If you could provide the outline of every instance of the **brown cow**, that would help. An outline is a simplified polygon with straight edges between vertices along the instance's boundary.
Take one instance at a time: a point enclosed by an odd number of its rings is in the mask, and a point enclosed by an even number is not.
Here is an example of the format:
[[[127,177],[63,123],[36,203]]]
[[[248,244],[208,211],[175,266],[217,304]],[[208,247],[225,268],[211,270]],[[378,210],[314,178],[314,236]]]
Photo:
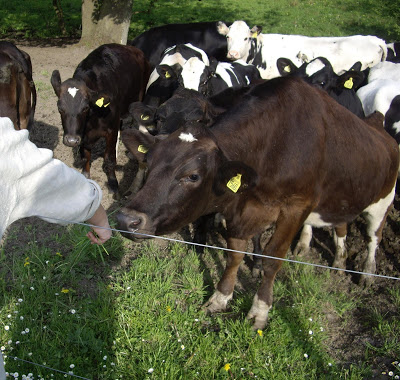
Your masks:
[[[150,71],[149,65],[142,52],[135,47],[116,44],[105,44],[92,51],[77,67],[72,77],[62,82],[59,71],[54,69],[51,79],[51,83],[58,98],[58,107],[61,117],[64,133],[63,141],[65,145],[72,147],[80,146],[82,158],[84,158],[83,175],[90,177],[91,148],[101,138],[105,138],[106,142],[104,157],[103,169],[106,173],[110,190],[116,193],[118,189],[118,184],[115,173],[116,161],[116,146],[122,117],[127,113],[130,103],[142,100]]]
[[[159,235],[174,232],[203,215],[214,212],[221,212],[227,218],[227,248],[238,251],[245,251],[248,239],[275,223],[275,232],[263,250],[265,256],[284,257],[293,239],[304,223],[314,226],[340,226],[353,220],[363,212],[368,222],[367,233],[371,240],[368,246],[368,254],[363,269],[367,272],[375,272],[375,251],[381,239],[383,226],[394,197],[399,161],[399,149],[395,140],[382,129],[382,116],[373,116],[381,122],[365,122],[340,105],[327,94],[297,78],[277,78],[253,87],[236,107],[223,115],[210,129],[194,122],[151,147],[155,137],[132,130],[125,132],[123,138],[125,145],[134,147],[138,138],[149,150],[147,157],[149,172],[145,185],[126,205],[117,216],[120,230]],[[280,260],[263,257],[263,280],[247,317],[254,320],[254,329],[263,328],[267,322],[268,312],[272,304],[274,279],[282,264]],[[207,309],[212,312],[225,310],[228,302],[232,297],[238,269],[244,253],[229,253],[225,271],[214,294],[207,303]]]
[[[32,66],[30,56],[25,52],[17,48],[14,44],[4,41],[0,41],[0,116],[9,117],[13,122],[15,129],[30,129],[33,125],[36,102],[36,89],[32,77]]]

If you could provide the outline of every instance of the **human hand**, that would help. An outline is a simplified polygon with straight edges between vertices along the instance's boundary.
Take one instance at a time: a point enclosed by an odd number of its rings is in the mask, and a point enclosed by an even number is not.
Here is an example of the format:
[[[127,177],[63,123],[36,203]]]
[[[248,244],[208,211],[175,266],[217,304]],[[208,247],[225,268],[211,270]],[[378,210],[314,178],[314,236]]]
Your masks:
[[[88,237],[92,244],[102,244],[111,238],[112,232],[108,220],[106,213],[103,207],[100,204],[100,206],[93,216],[87,221],[94,226],[92,226],[92,231],[89,231],[86,236]]]

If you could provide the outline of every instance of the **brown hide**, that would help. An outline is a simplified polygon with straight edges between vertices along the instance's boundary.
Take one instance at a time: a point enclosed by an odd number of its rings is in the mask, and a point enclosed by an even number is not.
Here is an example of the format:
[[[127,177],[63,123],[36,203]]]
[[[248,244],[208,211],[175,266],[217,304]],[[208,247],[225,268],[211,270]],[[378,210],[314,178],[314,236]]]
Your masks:
[[[399,164],[399,150],[395,141],[379,126],[379,115],[367,122],[358,118],[324,93],[296,78],[278,78],[253,87],[238,106],[223,115],[211,129],[193,123],[157,143],[147,154],[149,169],[148,180],[136,196],[129,200],[118,216],[121,229],[153,234],[163,234],[172,232],[208,213],[219,212],[225,216],[227,224],[228,248],[244,251],[248,239],[275,222],[275,233],[263,251],[266,256],[284,257],[292,240],[311,212],[318,217],[315,225],[340,225],[351,221],[369,206],[387,197],[386,209],[391,201]],[[263,258],[264,278],[248,317],[255,318],[255,327],[263,327],[272,301],[272,284],[282,262]],[[225,272],[209,305],[209,311],[223,310],[231,296],[241,255],[232,253]],[[236,194],[227,188],[227,181],[241,173],[242,184]],[[151,148],[151,141],[146,141],[147,146]]]
[[[32,126],[33,122],[36,103],[36,90],[32,78],[32,68],[30,58],[28,54],[20,50],[12,43],[1,41],[0,44],[0,116],[9,117],[13,122],[15,129],[28,129]]]

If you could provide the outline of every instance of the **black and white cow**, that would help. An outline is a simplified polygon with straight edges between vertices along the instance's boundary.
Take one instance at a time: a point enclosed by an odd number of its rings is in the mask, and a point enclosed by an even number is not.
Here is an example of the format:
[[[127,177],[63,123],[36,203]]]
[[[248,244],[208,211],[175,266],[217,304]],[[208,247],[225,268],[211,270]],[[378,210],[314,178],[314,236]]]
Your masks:
[[[393,42],[387,44],[387,49],[388,51],[386,60],[392,62],[396,63],[400,63],[400,42]]]
[[[299,35],[265,34],[261,34],[261,28],[256,26],[251,30],[244,21],[235,21],[229,28],[221,21],[218,26],[219,32],[227,37],[228,49],[228,58],[233,60],[242,59],[249,63],[253,63],[260,71],[261,77],[265,79],[271,79],[280,75],[276,65],[277,59],[281,57],[286,57],[292,60],[296,66],[301,66],[304,62],[308,62],[318,57],[326,57],[331,63],[334,71],[338,74],[346,70],[355,62],[360,61],[363,70],[385,60],[387,55],[387,46],[385,41],[375,36],[366,36],[358,35],[343,37],[311,37]]]
[[[363,105],[364,111],[367,116],[377,111],[385,115],[385,128],[396,140],[400,145],[399,133],[400,135],[400,108],[397,100],[400,93],[400,81],[391,80],[389,79],[377,79],[360,88],[357,92],[357,95],[360,99]],[[391,109],[390,114],[386,115],[390,108]]]
[[[160,61],[165,50],[171,46],[189,43],[202,49],[210,56],[214,57],[220,61],[226,60],[227,48],[226,38],[219,33],[217,29],[217,22],[199,22],[197,23],[171,24],[154,27],[137,36],[130,44],[142,50],[153,69]]]
[[[200,92],[207,97],[215,95],[230,87],[240,87],[247,86],[254,81],[262,79],[258,70],[253,64],[247,64],[242,59],[231,63],[225,62],[219,62],[212,58],[209,67],[203,61],[196,57],[192,57],[184,65],[180,74],[180,83],[186,88],[195,90]]]
[[[355,63],[348,71],[338,76],[334,71],[329,61],[323,57],[318,57],[308,63],[305,63],[298,68],[290,59],[280,57],[277,61],[277,66],[281,76],[285,76],[290,75],[300,77],[313,85],[321,88],[328,92],[329,95],[342,105],[358,116],[365,117],[360,99],[356,96],[356,91],[364,81],[364,73],[360,71],[361,63]]]
[[[187,60],[193,57],[197,57],[207,65],[209,65],[209,59],[206,53],[202,50],[189,43],[188,44],[184,44],[172,46],[165,50],[160,61],[156,67],[152,72],[148,81],[146,89],[146,93],[143,102],[147,105],[157,107],[172,96],[179,85],[178,77],[181,71],[183,66]]]

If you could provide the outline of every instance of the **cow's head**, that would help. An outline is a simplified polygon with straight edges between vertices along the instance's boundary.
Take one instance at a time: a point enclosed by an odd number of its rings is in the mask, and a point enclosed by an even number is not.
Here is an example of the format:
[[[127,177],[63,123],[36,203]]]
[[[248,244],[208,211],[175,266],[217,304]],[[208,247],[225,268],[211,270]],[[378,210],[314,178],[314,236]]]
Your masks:
[[[105,117],[110,111],[109,106],[112,100],[109,95],[99,93],[90,89],[82,80],[71,78],[61,83],[60,74],[58,70],[54,70],[51,79],[51,83],[58,98],[57,104],[61,117],[64,133],[63,143],[68,146],[73,147],[78,146],[81,142],[86,127],[87,119],[90,114],[94,114],[100,117]]]
[[[156,126],[155,117],[156,108],[151,106],[146,105],[142,102],[132,102],[129,107],[129,113],[133,120],[133,126],[143,133],[149,133],[154,135],[157,134]]]
[[[212,58],[208,67],[203,61],[196,57],[192,57],[186,61],[182,68],[180,75],[180,84],[186,88],[195,90],[199,92],[205,96],[211,96],[210,80],[215,74],[218,63],[218,61]]]
[[[257,176],[254,170],[240,162],[228,161],[219,146],[211,130],[200,123],[192,122],[163,139],[158,139],[154,136],[141,134],[135,130],[125,130],[122,134],[122,140],[129,150],[137,157],[148,162],[148,176],[146,182],[142,188],[134,197],[130,198],[117,217],[119,228],[126,231],[154,235],[168,234],[178,230],[203,215],[218,211],[218,207],[226,204],[234,197],[238,197],[255,183]],[[142,150],[141,156],[137,155],[138,149]],[[127,234],[127,238],[133,238],[133,234]]]
[[[254,26],[251,30],[245,21],[235,21],[229,28],[222,22],[218,22],[217,29],[219,33],[226,36],[227,40],[227,47],[228,51],[227,56],[228,58],[233,60],[242,59],[246,62],[254,47],[254,40],[256,40],[258,36],[261,32],[262,28],[258,26]]]
[[[171,65],[161,64],[156,66],[154,75],[152,72],[153,82],[148,86],[143,102],[147,105],[157,107],[171,97],[178,87],[179,85],[179,80],[178,80],[181,69],[181,67],[179,64]]]
[[[226,110],[222,108],[213,106],[207,98],[197,91],[181,87],[174,93],[174,95],[160,106],[157,110],[155,116],[157,134],[169,134],[180,128],[185,126],[187,122],[193,121],[202,122],[205,126],[210,127],[218,116]]]
[[[324,89],[325,91],[339,93],[345,90],[355,90],[360,86],[364,79],[364,74],[360,70],[361,66],[360,62],[356,62],[350,69],[339,76],[335,73],[329,60],[323,57],[318,57],[309,62],[304,63],[298,68],[290,59],[284,58],[279,58],[277,61],[277,66],[281,76],[285,76],[289,75],[303,78],[307,82],[314,86]]]

